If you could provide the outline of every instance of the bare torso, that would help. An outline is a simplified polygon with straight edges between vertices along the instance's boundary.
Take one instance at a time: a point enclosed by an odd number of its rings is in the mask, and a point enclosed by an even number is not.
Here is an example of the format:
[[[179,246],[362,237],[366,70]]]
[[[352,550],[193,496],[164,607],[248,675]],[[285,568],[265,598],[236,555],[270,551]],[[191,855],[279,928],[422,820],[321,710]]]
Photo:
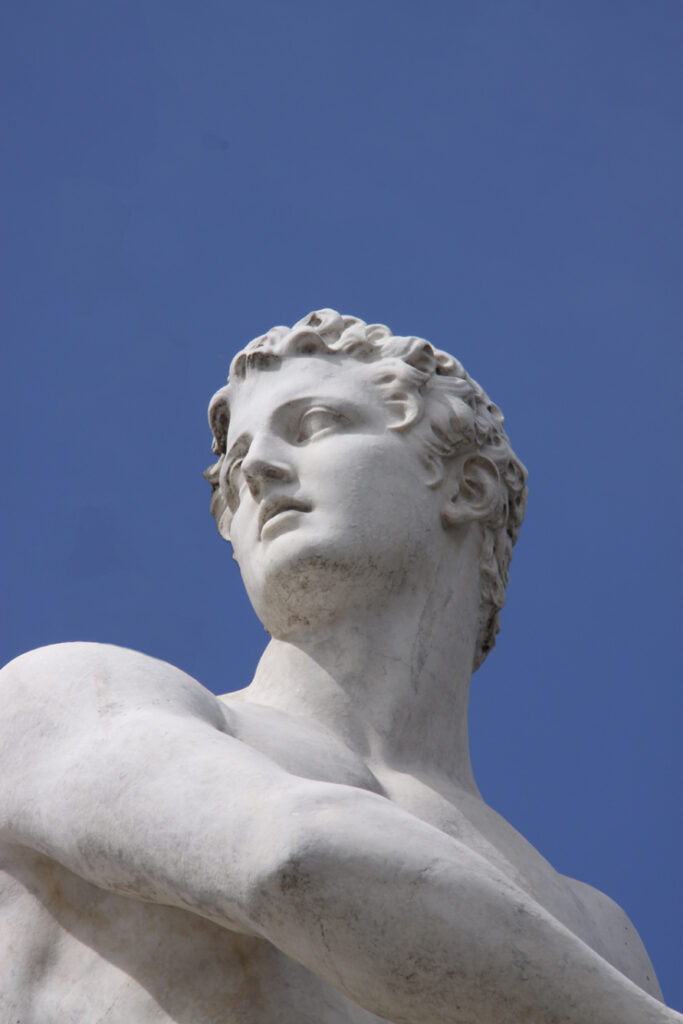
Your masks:
[[[380,1020],[261,938],[232,932],[186,911],[121,896],[90,884],[42,854],[9,845],[0,850],[0,899],[1,1019],[16,1024],[167,1024],[367,1024]],[[230,695],[222,699],[227,730],[296,776],[350,785],[378,792],[487,858],[584,941],[649,992],[659,993],[641,942],[620,909],[594,890],[559,875],[523,838],[480,799],[438,779],[424,779],[366,763],[335,737],[301,721]]]

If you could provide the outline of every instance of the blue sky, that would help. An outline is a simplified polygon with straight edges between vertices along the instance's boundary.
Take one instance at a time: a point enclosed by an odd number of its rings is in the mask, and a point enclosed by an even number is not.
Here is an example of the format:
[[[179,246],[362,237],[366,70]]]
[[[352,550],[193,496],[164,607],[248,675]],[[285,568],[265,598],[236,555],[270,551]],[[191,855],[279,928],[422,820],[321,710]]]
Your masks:
[[[254,335],[325,305],[426,338],[457,355],[503,409],[513,444],[530,471],[530,507],[516,552],[498,648],[473,681],[472,737],[475,772],[484,795],[561,870],[600,887],[626,908],[643,937],[669,1002],[683,1011],[681,744],[681,238],[683,6],[676,0],[576,0],[570,3],[353,0],[70,2],[25,1],[2,12],[5,199],[3,211],[3,547],[2,661],[40,644],[72,639],[104,640],[135,648],[176,663],[217,693],[247,684],[266,638],[243,595],[237,569],[208,516],[208,487],[199,475],[211,458],[205,410],[236,349]]]

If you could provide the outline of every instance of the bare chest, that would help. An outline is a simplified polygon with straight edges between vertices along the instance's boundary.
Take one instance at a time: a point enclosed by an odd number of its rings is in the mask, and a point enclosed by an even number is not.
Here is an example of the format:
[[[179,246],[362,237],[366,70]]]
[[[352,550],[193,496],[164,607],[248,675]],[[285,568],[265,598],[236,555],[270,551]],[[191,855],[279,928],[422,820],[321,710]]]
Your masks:
[[[610,959],[609,945],[602,941],[600,926],[570,880],[558,873],[517,831],[478,796],[442,779],[431,779],[365,761],[333,735],[325,734],[279,712],[243,703],[236,705],[229,698],[222,698],[228,708],[235,735],[249,745],[263,752],[292,774],[321,781],[335,782],[377,792],[483,857],[602,955]]]
[[[581,910],[567,882],[518,832],[479,797],[442,778],[429,778],[365,761],[336,737],[276,711],[243,703],[235,704],[228,698],[222,698],[229,711],[231,725],[237,738],[264,753],[292,775],[352,786],[378,793],[478,853],[574,930],[580,927]]]

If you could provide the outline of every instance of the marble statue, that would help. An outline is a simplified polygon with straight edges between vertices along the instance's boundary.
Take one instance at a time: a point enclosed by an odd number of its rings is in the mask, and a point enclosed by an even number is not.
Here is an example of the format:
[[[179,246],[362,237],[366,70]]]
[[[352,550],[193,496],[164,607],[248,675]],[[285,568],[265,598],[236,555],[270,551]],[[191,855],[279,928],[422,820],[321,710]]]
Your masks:
[[[250,601],[272,637],[249,686],[220,698],[170,664],[122,648],[90,643],[66,643],[25,653],[2,670],[0,813],[0,1021],[15,1024],[368,1024],[651,1024],[683,1020],[663,1004],[652,966],[632,925],[616,903],[582,882],[562,876],[480,797],[470,768],[466,717],[470,676],[494,645],[511,556],[526,504],[526,472],[510,448],[501,413],[458,361],[419,338],[394,336],[387,328],[323,309],[252,341],[232,362],[229,383],[215,394],[209,410],[217,461],[207,472],[218,531],[231,543]],[[226,688],[238,685],[226,657]]]

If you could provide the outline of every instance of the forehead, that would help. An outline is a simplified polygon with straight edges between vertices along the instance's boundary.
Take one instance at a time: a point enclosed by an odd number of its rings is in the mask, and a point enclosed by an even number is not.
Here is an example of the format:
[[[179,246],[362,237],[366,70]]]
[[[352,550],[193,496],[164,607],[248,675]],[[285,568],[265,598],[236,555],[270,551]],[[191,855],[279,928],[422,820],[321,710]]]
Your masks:
[[[272,416],[276,411],[292,402],[317,400],[365,406],[369,410],[382,410],[382,402],[378,388],[374,381],[376,369],[357,360],[322,356],[290,356],[271,368],[248,370],[244,378],[231,381],[229,391],[230,416],[229,437],[233,437]]]

